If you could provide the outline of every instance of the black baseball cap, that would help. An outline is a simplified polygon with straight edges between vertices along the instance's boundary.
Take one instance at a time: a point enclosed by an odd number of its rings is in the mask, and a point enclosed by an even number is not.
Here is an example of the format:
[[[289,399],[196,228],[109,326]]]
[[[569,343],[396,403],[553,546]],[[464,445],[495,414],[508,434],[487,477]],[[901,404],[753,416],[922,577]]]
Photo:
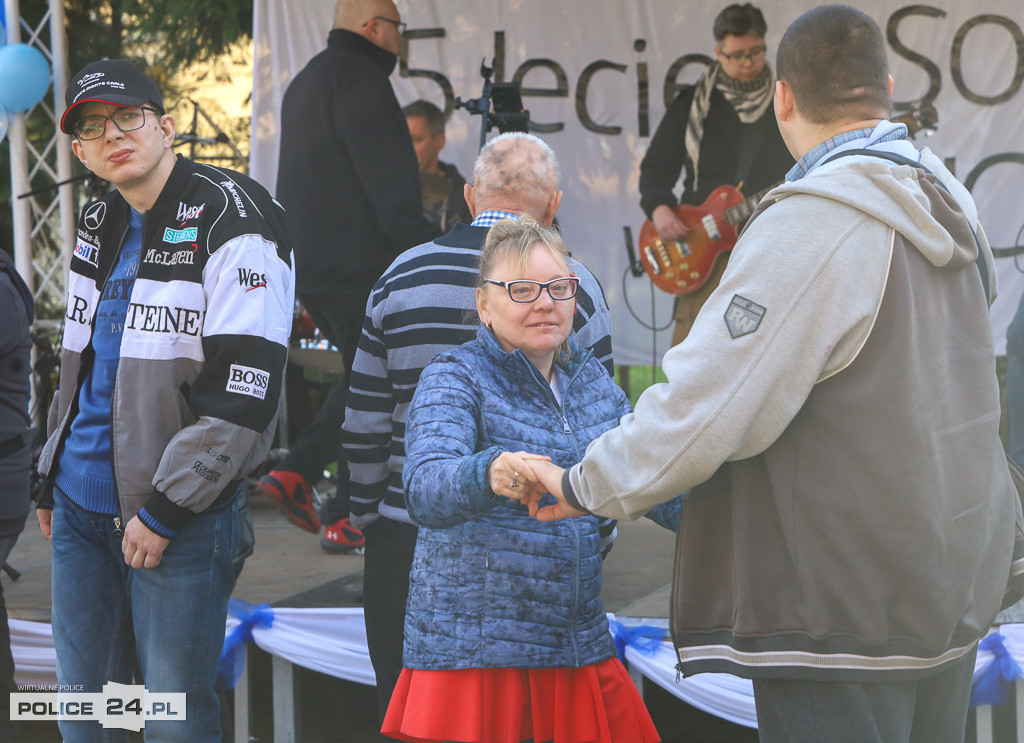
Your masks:
[[[93,101],[124,107],[138,106],[151,102],[161,113],[165,113],[160,92],[152,80],[145,75],[128,59],[104,60],[88,64],[72,79],[65,94],[66,110],[61,119],[60,128],[63,133],[70,134],[84,104]]]

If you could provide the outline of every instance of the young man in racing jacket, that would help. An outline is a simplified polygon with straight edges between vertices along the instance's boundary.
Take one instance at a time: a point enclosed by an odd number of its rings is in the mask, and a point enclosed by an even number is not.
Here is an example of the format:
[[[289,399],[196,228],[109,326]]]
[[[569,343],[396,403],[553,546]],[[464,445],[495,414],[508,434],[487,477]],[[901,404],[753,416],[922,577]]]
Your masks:
[[[101,692],[109,682],[131,683],[136,666],[149,693],[185,693],[185,708],[177,721],[147,720],[145,733],[177,740],[220,741],[219,708],[214,686],[229,597],[234,585],[233,557],[239,542],[238,481],[263,460],[273,439],[295,291],[291,251],[284,237],[283,210],[260,185],[240,174],[191,162],[173,154],[175,126],[154,83],[125,59],[88,64],[69,84],[61,130],[74,135],[73,150],[86,167],[117,189],[82,209],[69,279],[60,384],[51,409],[47,442],[39,464],[47,483],[37,511],[43,534],[52,540],[53,600],[52,621],[60,685],[86,692]],[[97,721],[60,721],[64,740],[99,740],[106,732]]]

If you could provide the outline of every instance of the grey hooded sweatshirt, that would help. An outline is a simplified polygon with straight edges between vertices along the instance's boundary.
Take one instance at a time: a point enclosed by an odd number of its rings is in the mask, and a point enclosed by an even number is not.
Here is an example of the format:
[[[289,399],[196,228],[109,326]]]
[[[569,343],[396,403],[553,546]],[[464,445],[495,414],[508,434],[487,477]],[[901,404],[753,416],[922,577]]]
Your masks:
[[[1021,513],[998,435],[1000,410],[988,306],[995,293],[986,298],[976,259],[980,248],[991,273],[991,252],[969,194],[927,149],[919,157],[948,190],[918,168],[866,156],[840,158],[770,192],[746,227],[719,288],[704,306],[689,337],[663,358],[668,382],[648,389],[619,427],[598,438],[564,480],[568,499],[598,514],[627,520],[688,489],[680,527],[673,598],[673,632],[683,672],[726,671],[747,677],[866,681],[911,679],[930,675],[969,651],[998,612],[1012,572],[1021,574]]]

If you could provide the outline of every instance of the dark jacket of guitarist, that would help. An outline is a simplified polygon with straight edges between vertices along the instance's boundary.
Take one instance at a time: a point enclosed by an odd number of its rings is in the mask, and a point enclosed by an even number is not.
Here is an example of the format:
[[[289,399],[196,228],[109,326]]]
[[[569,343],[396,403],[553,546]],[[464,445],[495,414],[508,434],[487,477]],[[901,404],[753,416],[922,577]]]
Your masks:
[[[673,211],[680,202],[700,207],[715,188],[724,185],[737,186],[742,182],[742,193],[747,197],[782,181],[794,162],[779,133],[772,106],[775,78],[766,60],[765,35],[767,28],[760,11],[748,4],[729,6],[720,13],[714,24],[716,61],[694,85],[684,87],[667,109],[642,162],[639,185],[642,209],[664,239],[674,240],[686,230]],[[727,262],[727,254],[720,256],[706,282],[694,292],[678,297],[673,346],[686,337],[699,308],[717,285]],[[673,189],[685,169],[682,198],[677,200]]]

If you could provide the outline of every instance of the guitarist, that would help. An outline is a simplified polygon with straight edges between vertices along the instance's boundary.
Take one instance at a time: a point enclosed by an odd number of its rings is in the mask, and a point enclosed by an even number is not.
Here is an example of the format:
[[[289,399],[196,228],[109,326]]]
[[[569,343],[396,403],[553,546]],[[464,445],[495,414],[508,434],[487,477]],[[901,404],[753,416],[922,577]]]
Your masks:
[[[683,87],[661,120],[640,167],[641,206],[664,241],[675,240],[685,235],[686,227],[673,211],[678,202],[672,190],[685,167],[682,202],[700,206],[717,186],[741,184],[746,196],[782,181],[794,162],[779,133],[772,106],[776,80],[766,60],[766,24],[762,12],[750,3],[730,5],[720,12],[713,25],[716,60],[693,85]],[[673,346],[685,339],[701,306],[717,285],[727,263],[728,254],[720,257],[706,283],[694,292],[677,298]]]

